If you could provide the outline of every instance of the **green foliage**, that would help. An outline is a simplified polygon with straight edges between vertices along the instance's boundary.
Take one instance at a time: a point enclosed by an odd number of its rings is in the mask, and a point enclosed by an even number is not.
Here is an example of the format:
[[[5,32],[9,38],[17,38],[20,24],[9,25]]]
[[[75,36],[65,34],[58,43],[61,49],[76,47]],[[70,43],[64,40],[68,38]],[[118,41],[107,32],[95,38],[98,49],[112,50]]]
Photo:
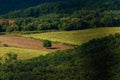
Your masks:
[[[11,52],[7,53],[3,56],[1,57],[0,58],[0,63],[1,65],[14,63],[17,62],[17,54],[15,54]]]
[[[3,32],[3,28],[0,24],[0,32]]]
[[[66,31],[74,30],[78,30],[91,28],[106,27],[113,27],[120,26],[120,11],[114,10],[106,11],[108,10],[102,10],[104,11],[98,10],[99,11],[93,10],[77,10],[79,11],[75,11],[72,13],[71,14],[53,13],[41,15],[35,19],[33,15],[30,19],[30,17],[21,18],[6,20],[8,19],[1,19],[0,23],[1,27],[1,32],[8,31],[8,32],[19,31],[33,31],[50,30],[68,30]],[[13,23],[10,23],[10,21],[13,21]]]
[[[5,64],[6,63],[16,62],[17,60],[17,54],[12,53],[7,53],[4,57]]]
[[[8,47],[10,46],[6,44],[2,44],[2,47]]]
[[[114,77],[120,73],[115,72],[119,70],[120,65],[117,64],[119,64],[119,60],[120,56],[119,54],[120,48],[119,50],[120,42],[120,41],[117,40],[120,40],[120,35],[118,34],[115,35],[113,35],[115,36],[111,35],[107,37],[100,39],[95,39],[91,40],[87,43],[83,44],[81,50],[83,56],[84,54],[84,61],[83,59],[84,63],[81,65],[83,66],[82,69],[84,71],[83,76],[87,76],[86,77],[82,79],[85,80],[112,80],[116,79],[119,80],[119,79],[117,76],[116,78]]]
[[[91,28],[102,27],[109,27],[120,26],[120,17],[119,4],[118,6],[119,2],[118,0],[110,1],[112,0],[106,0],[103,4],[103,1],[102,0],[98,1],[90,0],[86,2],[85,0],[75,0],[65,1],[61,0],[59,2],[53,1],[54,2],[45,1],[46,3],[41,4],[37,6],[28,8],[26,9],[18,10],[11,12],[7,14],[1,15],[1,19],[0,24],[2,27],[0,30],[1,32],[6,31],[7,27],[13,27],[13,29],[11,30],[8,29],[8,31],[31,31],[36,30],[36,31],[43,30],[68,30],[66,31],[74,30],[78,30]],[[15,23],[10,24],[10,20],[13,20]],[[117,4],[115,5],[113,4],[117,2]],[[40,2],[42,1],[37,1]],[[95,5],[90,5],[93,4]],[[13,26],[14,25],[16,26]]]
[[[7,13],[15,10],[18,10],[18,9],[24,9],[29,7],[36,6],[36,5],[42,4],[42,3],[48,3],[48,2],[56,2],[57,0],[29,0],[28,2],[27,0],[14,0],[14,1],[9,1],[9,0],[2,0],[0,1],[0,10],[1,10],[0,14],[4,14],[4,13]],[[64,0],[61,0],[61,1],[64,1]],[[19,4],[16,4],[16,3],[19,3]],[[14,7],[12,5],[14,5]],[[16,15],[18,15],[16,14]],[[66,0],[65,0],[66,1]]]
[[[44,51],[39,51],[28,49],[19,48],[9,47],[9,45],[3,44],[1,44],[0,47],[0,57],[2,57],[7,53],[15,53],[19,56],[17,56],[19,61],[20,60],[27,60],[32,58],[37,57],[41,55],[45,55],[49,53]]]
[[[120,4],[119,0],[107,0],[103,2],[102,0],[97,1],[93,0],[88,0],[86,3],[86,0],[58,0],[60,1],[56,0],[30,0],[31,1],[23,0],[18,0],[12,1],[6,0],[2,0],[0,1],[1,5],[0,3],[0,8],[1,12],[0,13],[4,13],[19,9],[21,9],[23,10],[15,12],[15,15],[13,15],[18,17],[21,16],[32,16],[36,17],[42,14],[51,13],[55,12],[56,14],[57,12],[64,13],[70,13],[79,9],[83,9],[81,10],[85,9],[90,10],[90,9],[99,10],[119,10],[120,6],[118,5]],[[22,9],[30,7],[33,6],[34,6],[37,5],[41,5],[36,8],[30,8],[24,11],[24,10]],[[18,14],[19,12],[22,13],[27,13],[23,15],[24,14]],[[14,7],[10,6],[14,4]],[[15,3],[19,3],[20,4],[15,4]],[[115,4],[117,5],[114,5]]]
[[[0,79],[3,80],[11,80],[9,79],[16,80],[29,80],[33,79],[38,80],[77,80],[118,80],[120,79],[119,75],[120,75],[119,71],[120,63],[120,34],[114,34],[116,35],[111,35],[107,37],[105,37],[101,39],[95,39],[91,40],[88,42],[83,44],[72,50],[60,51],[54,52],[54,53],[43,56],[38,57],[33,59],[22,61],[17,61],[16,63],[0,65],[0,75],[1,75]]]
[[[43,43],[43,47],[50,48],[52,45],[51,41],[47,40],[44,40]]]
[[[44,14],[55,13],[70,13],[74,11],[79,9],[79,3],[75,1],[73,1],[75,4],[72,3],[72,0],[68,1],[70,2],[66,1],[63,0],[62,2],[62,0],[60,1],[55,0],[58,2],[51,2],[53,1],[50,2],[41,4],[35,7],[31,7],[27,9],[18,10],[13,12],[11,12],[7,14],[2,16],[3,17],[8,18],[6,17],[13,18],[19,17],[17,18],[22,17],[38,17]]]
[[[15,30],[11,27],[7,27],[6,32],[13,32]]]
[[[34,30],[34,26],[32,25],[27,25],[23,27],[22,30],[25,31],[33,31]]]

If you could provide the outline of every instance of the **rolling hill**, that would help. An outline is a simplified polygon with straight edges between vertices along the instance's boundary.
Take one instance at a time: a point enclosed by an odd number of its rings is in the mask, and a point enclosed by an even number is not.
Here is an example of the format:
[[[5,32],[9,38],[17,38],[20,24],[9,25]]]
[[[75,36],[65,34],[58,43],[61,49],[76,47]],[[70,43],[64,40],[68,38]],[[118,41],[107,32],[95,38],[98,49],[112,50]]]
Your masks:
[[[120,33],[120,27],[116,27],[112,28],[108,27],[109,28],[102,28],[88,29],[82,30],[72,31],[68,31],[54,32],[40,33],[41,34],[36,33],[38,34],[30,34],[24,35],[22,36],[26,37],[42,40],[47,40],[45,39],[50,40],[54,42],[59,42],[69,44],[76,45],[80,45],[86,42],[87,42],[92,39],[101,38],[107,36],[111,34]]]
[[[120,67],[119,69],[120,65],[120,35],[118,34],[109,36],[99,39],[94,39],[72,50],[60,51],[54,52],[54,53],[28,60],[14,62],[10,62],[2,65],[0,67],[1,72],[0,75],[1,75],[0,79],[3,80],[11,80],[9,79],[16,80],[33,80],[31,79],[40,80],[81,80],[119,80],[120,78],[120,71],[119,73]]]
[[[34,1],[33,3],[34,5],[34,2],[36,2],[38,5],[32,7],[32,6],[25,9],[22,9],[22,8],[18,10],[13,11],[7,14],[4,14],[3,17],[7,17],[6,18],[11,16],[11,17],[15,18],[18,17],[22,18],[23,17],[38,17],[45,14],[54,13],[67,13],[68,14],[75,11],[80,9],[79,0],[78,1],[76,0],[77,1],[71,0],[67,1],[69,0],[58,0],[60,1],[55,0],[51,1],[47,0],[45,1],[43,0],[44,3],[39,4],[40,1],[38,0]],[[29,4],[30,3],[32,4],[32,0],[31,2],[28,3],[29,6]],[[25,3],[27,4],[27,2]]]
[[[12,11],[13,11],[13,12],[8,15],[13,14],[15,14],[16,13],[20,15],[21,12],[23,13],[30,9],[33,10],[31,9],[35,9],[37,8],[39,13],[43,14],[46,13],[58,12],[67,13],[73,10],[73,11],[78,10],[119,10],[120,8],[119,4],[120,4],[119,0],[105,0],[103,3],[103,0],[96,1],[94,0],[86,0],[88,1],[84,0],[28,0],[30,1],[26,0],[10,0],[12,1],[8,0],[1,0],[0,3],[1,3],[0,6],[0,11],[1,11],[0,13],[6,13],[6,12],[8,13]],[[20,10],[20,11],[16,11],[14,12],[14,10]],[[20,4],[15,4],[15,3],[19,3]],[[28,8],[28,9],[25,10],[25,8]],[[34,8],[30,8],[28,7],[32,7]],[[34,7],[32,6],[36,6]],[[22,18],[22,15],[21,16]]]
[[[3,28],[0,28],[0,32],[11,31],[9,32],[18,31],[26,31],[45,30],[78,30],[91,28],[102,27],[115,27],[120,26],[120,13],[119,6],[120,2],[117,0],[111,1],[113,0],[105,0],[104,2],[101,0],[97,1],[93,0],[87,0],[89,1],[83,0],[61,0],[59,1],[55,0],[51,1],[47,0],[47,1],[39,3],[38,5],[28,7],[28,8],[16,10],[15,11],[9,12],[6,14],[0,15],[0,26]],[[32,3],[32,0],[31,1],[28,3]],[[33,3],[37,2],[38,1],[34,1]],[[11,27],[7,29],[7,27]],[[116,5],[113,4],[117,3],[116,4]],[[23,1],[24,3],[24,0]]]
[[[106,9],[106,10],[119,10],[120,9],[119,4],[120,4],[119,0],[114,0],[114,1],[113,0],[106,0],[103,2],[103,0],[97,0],[97,1],[96,0],[88,0],[86,1],[86,0],[30,0],[28,1],[28,0],[11,0],[9,1],[9,0],[2,0],[0,1],[0,10],[2,11],[0,13],[6,13],[6,12],[10,12],[10,11],[18,10],[18,9],[24,9],[29,7],[35,6],[43,3],[49,3],[49,2],[58,2],[59,1],[59,2],[66,2],[67,1],[67,4],[64,5],[64,6],[68,6],[67,8],[69,8],[70,6],[68,5],[71,4],[71,1],[72,1],[72,5],[71,6],[74,7],[75,6],[74,3],[76,3],[77,2],[79,4],[79,9],[96,9],[97,10],[97,9]],[[63,6],[60,7],[62,8]],[[74,6],[72,6],[73,4]],[[68,4],[68,3],[70,3]],[[91,4],[93,4],[91,5]],[[114,5],[114,4],[116,4]],[[49,4],[48,5],[49,5]],[[57,5],[58,5],[58,4]],[[7,5],[7,6],[6,6]],[[52,6],[52,5],[51,5]],[[57,7],[57,6],[56,6]]]
[[[47,2],[54,2],[59,1],[57,0],[0,0],[0,14],[8,13],[9,12],[20,9],[23,9],[34,6]],[[68,0],[58,0],[60,1],[66,1]]]
[[[18,58],[18,60],[25,60],[29,59],[40,56],[40,55],[44,55],[48,53],[48,52],[43,51],[39,51],[30,49],[19,48],[11,47],[0,47],[0,57],[4,57],[4,55],[8,53],[12,53],[17,54]]]
[[[120,80],[120,26],[120,0],[0,0],[0,33],[6,33],[9,35],[0,35],[0,80]],[[52,47],[44,48],[42,40],[48,40],[52,41]],[[17,33],[21,33],[18,35],[11,35]],[[48,52],[52,52],[49,55]]]

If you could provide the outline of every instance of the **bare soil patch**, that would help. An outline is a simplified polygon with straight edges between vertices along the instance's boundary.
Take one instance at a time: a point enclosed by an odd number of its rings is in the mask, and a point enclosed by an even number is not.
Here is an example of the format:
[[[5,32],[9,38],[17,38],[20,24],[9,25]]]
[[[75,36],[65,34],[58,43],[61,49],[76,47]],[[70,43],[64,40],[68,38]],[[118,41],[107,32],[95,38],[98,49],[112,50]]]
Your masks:
[[[53,41],[52,46],[52,48],[48,49],[44,48],[42,45],[42,41],[38,40],[36,40],[28,38],[18,36],[6,35],[1,35],[0,38],[0,44],[8,44],[6,45],[17,47],[29,49],[38,50],[42,51],[53,52],[57,50],[64,50],[73,48],[73,46],[64,45],[60,43],[54,43]]]

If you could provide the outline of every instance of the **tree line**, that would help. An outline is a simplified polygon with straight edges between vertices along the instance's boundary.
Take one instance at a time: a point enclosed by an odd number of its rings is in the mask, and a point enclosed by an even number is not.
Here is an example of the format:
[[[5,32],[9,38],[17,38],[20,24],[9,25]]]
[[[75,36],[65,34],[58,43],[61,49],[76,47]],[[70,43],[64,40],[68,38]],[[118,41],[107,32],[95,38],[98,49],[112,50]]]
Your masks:
[[[34,17],[19,18],[7,19],[1,19],[0,22],[0,32],[4,32],[7,31],[5,32],[22,31],[34,31],[51,30],[68,30],[66,31],[73,30],[77,30],[93,28],[106,27],[113,27],[120,26],[120,11],[116,10],[105,11],[103,10],[79,10],[77,11],[76,11],[70,14],[65,14],[61,13],[61,14],[54,13],[46,14],[36,18]]]
[[[116,7],[114,7],[113,3],[118,2],[117,4],[119,3],[118,0],[110,1],[112,0],[105,1],[103,4],[102,0],[98,1],[97,2],[93,0],[88,0],[86,3],[85,0],[73,0],[67,1],[67,0],[65,1],[51,2],[47,2],[34,7],[31,7],[26,9],[18,10],[2,15],[0,15],[0,32],[4,32],[23,31],[33,31],[50,30],[68,30],[66,31],[73,30],[78,30],[91,28],[106,27],[113,27],[120,26],[120,12],[118,4],[116,9]],[[101,3],[99,6],[98,3]],[[89,6],[89,7],[87,6],[88,4]],[[106,5],[105,3],[106,1]],[[84,2],[84,6],[83,4]],[[112,9],[111,7],[112,5]],[[94,5],[91,5],[92,4]],[[105,7],[106,6],[108,7]]]

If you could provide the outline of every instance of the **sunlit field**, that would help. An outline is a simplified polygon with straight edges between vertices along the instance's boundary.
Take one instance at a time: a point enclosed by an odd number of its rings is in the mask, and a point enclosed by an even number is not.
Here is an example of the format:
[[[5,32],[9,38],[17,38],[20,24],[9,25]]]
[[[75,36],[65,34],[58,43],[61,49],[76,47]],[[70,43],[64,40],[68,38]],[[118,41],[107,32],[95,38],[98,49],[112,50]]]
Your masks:
[[[99,38],[107,36],[111,34],[120,33],[120,27],[116,27],[112,28],[108,27],[109,28],[102,28],[88,29],[84,30],[72,31],[68,31],[54,32],[40,33],[35,34],[31,34],[23,35],[24,37],[35,38],[33,39],[47,40],[45,39],[55,42],[59,42],[69,44],[77,45],[81,45],[81,44],[86,42],[90,40],[95,38]]]
[[[18,59],[21,60],[32,59],[30,58],[38,57],[38,56],[47,54],[47,52],[41,51],[32,50],[28,49],[19,48],[9,47],[0,47],[0,57],[4,56],[6,53],[13,53],[18,55]]]

